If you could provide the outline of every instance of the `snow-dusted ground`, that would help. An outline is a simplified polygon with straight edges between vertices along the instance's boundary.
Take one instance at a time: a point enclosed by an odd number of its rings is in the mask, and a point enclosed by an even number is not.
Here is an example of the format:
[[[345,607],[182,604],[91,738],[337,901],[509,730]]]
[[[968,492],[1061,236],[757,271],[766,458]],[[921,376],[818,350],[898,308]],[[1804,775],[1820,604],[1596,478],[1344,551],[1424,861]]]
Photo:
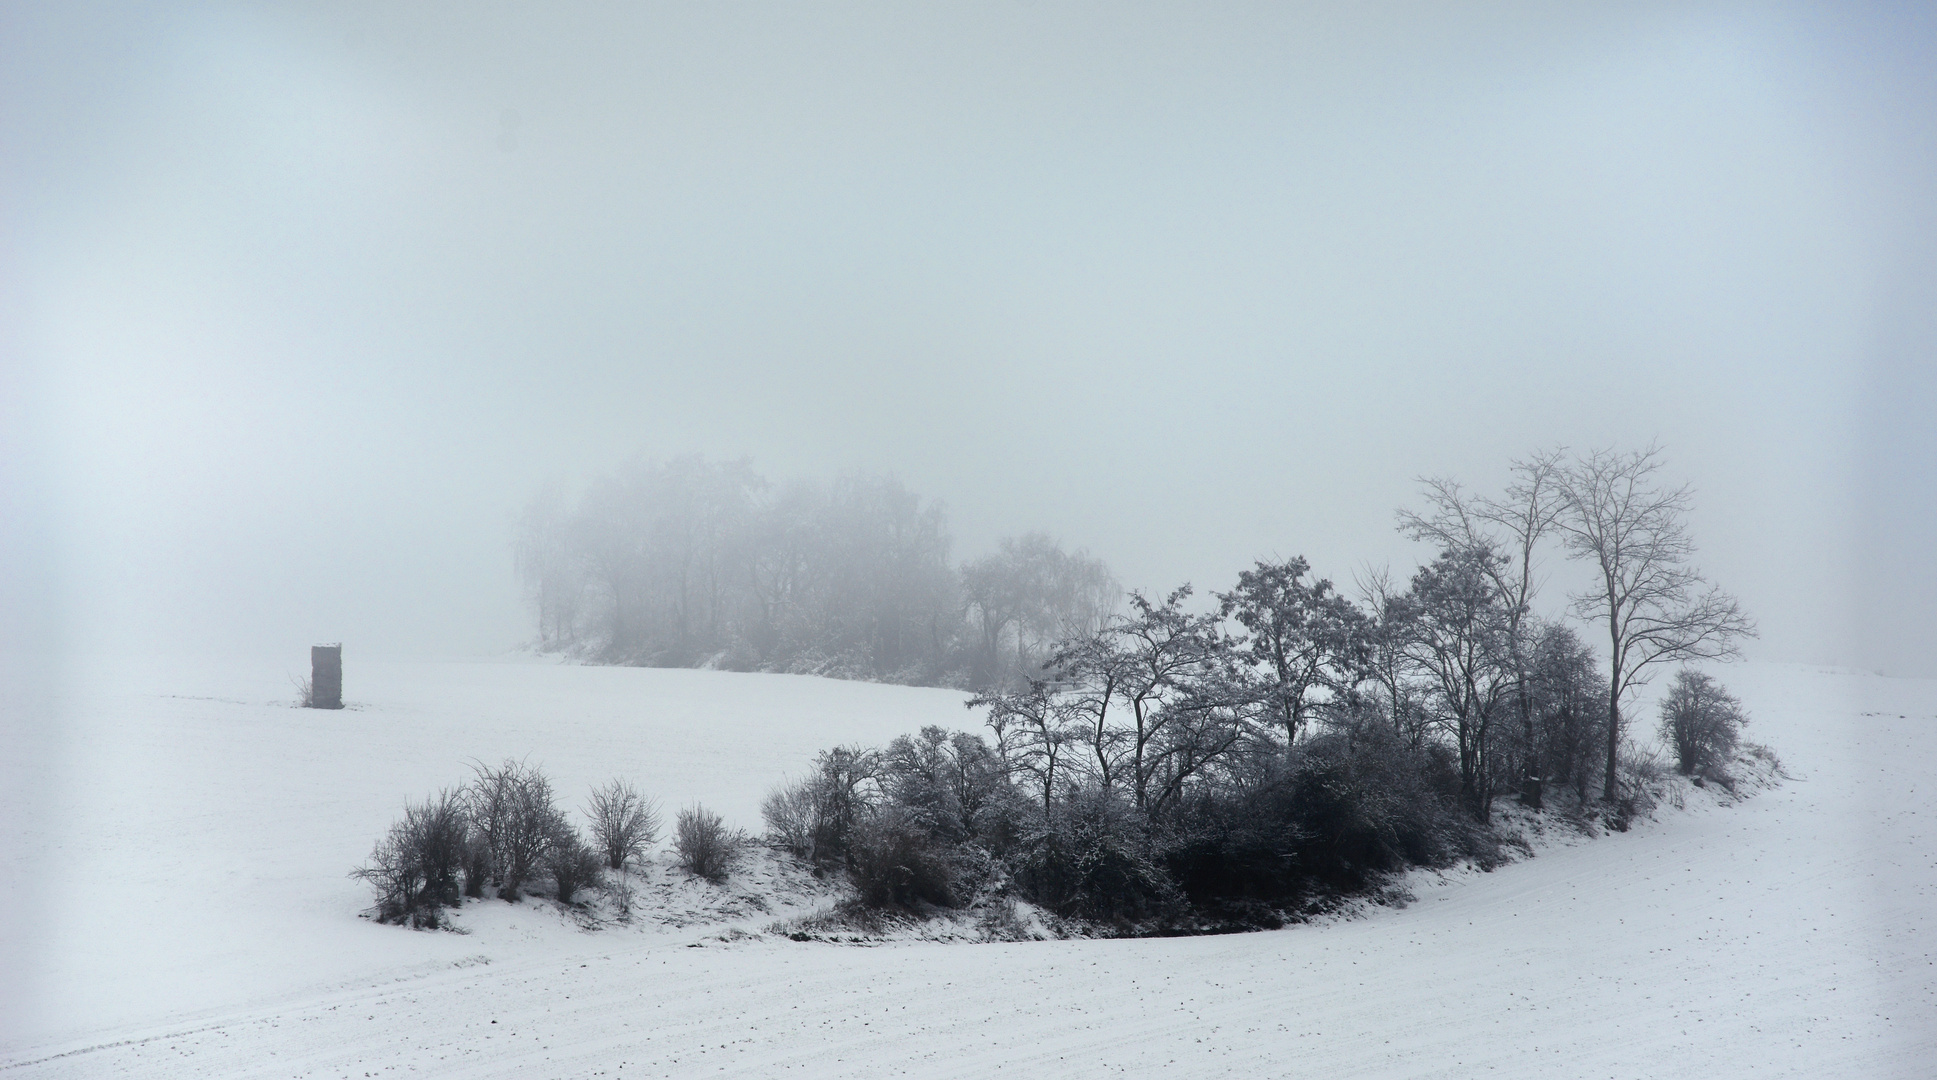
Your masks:
[[[1415,877],[1416,903],[1329,924],[1218,938],[851,947],[765,937],[724,941],[711,912],[756,929],[778,914],[736,905],[735,885],[713,893],[660,879],[683,916],[587,932],[546,904],[472,904],[462,934],[410,932],[357,919],[368,895],[346,876],[407,799],[463,779],[465,759],[529,755],[574,803],[590,782],[626,774],[671,808],[699,799],[750,829],[767,786],[834,742],[878,742],[929,723],[974,727],[959,694],[778,676],[569,667],[538,663],[371,664],[350,658],[345,712],[294,711],[283,671],[66,672],[64,697],[34,714],[9,717],[1,750],[45,762],[32,782],[4,792],[8,949],[0,1070],[16,1076],[241,1076],[1014,1075],[1911,1077],[1937,1075],[1937,800],[1937,683],[1755,664],[1720,672],[1755,717],[1749,736],[1778,750],[1794,780],[1731,806],[1700,797],[1626,834],[1561,846],[1494,872]]]

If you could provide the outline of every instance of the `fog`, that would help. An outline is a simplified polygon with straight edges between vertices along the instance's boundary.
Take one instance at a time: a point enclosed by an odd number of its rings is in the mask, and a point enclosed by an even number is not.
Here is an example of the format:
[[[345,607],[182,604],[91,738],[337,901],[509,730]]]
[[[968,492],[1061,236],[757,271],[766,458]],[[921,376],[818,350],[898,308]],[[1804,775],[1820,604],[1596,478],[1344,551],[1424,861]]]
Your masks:
[[[1937,677],[1936,583],[1927,538],[1937,532],[1937,109],[1937,22],[1927,10],[1753,5],[1486,6],[1078,5],[1045,1],[988,5],[687,5],[574,9],[351,3],[296,9],[7,5],[0,40],[0,402],[7,647],[264,650],[300,667],[311,642],[343,640],[353,656],[503,653],[534,633],[510,560],[511,520],[542,483],[582,484],[634,457],[744,458],[775,479],[886,471],[946,508],[958,557],[1035,529],[1103,558],[1126,586],[1223,588],[1255,558],[1300,554],[1333,579],[1430,557],[1393,529],[1423,474],[1497,487],[1511,458],[1548,446],[1663,446],[1673,480],[1695,485],[1701,566],[1760,622],[1750,655]]]

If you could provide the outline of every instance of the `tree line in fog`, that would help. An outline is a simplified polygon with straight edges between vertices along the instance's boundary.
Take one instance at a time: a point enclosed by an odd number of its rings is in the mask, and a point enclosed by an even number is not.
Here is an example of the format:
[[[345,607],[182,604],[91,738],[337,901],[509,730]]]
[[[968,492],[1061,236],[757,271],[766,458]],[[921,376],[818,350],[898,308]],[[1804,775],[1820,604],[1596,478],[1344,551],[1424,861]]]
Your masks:
[[[851,472],[829,483],[801,480],[772,483],[746,464],[685,457],[662,463],[635,463],[596,481],[573,501],[557,486],[541,492],[519,519],[515,545],[518,570],[536,610],[539,646],[597,662],[792,672],[975,689],[1005,685],[1039,669],[1055,642],[1101,627],[1120,602],[1120,588],[1103,562],[1036,533],[1002,541],[995,553],[958,565],[950,559],[950,539],[942,509],[889,477]]]

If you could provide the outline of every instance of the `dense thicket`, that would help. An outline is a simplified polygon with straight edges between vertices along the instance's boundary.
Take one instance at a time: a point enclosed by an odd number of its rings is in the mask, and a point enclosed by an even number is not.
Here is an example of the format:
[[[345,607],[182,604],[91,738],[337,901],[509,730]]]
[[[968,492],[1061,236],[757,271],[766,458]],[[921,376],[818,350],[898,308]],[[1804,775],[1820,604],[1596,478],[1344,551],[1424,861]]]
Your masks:
[[[891,478],[851,473],[828,485],[801,481],[772,485],[743,462],[722,463],[689,456],[664,463],[631,465],[591,485],[574,503],[550,488],[529,504],[516,532],[517,565],[537,612],[540,646],[604,662],[802,672],[933,685],[995,686],[1039,665],[1049,643],[1097,624],[1116,603],[1117,587],[1103,563],[1036,534],[1004,541],[997,552],[958,567],[951,563],[944,513]]]

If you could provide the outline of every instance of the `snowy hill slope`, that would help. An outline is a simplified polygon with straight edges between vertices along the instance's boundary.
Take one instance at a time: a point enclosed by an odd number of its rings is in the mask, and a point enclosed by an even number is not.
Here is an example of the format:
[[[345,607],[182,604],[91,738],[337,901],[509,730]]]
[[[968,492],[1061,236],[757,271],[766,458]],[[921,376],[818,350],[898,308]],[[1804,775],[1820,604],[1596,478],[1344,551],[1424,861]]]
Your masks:
[[[462,758],[528,754],[544,763],[568,798],[611,773],[627,773],[671,807],[699,798],[748,828],[765,787],[835,741],[877,742],[928,723],[973,727],[958,694],[779,677],[501,664],[372,666],[347,695],[365,707],[328,716],[282,708],[287,692],[258,677],[105,681],[63,706],[69,734],[51,799],[5,794],[7,821],[24,823],[6,879],[40,889],[30,956],[0,1038],[0,1068],[20,1076],[355,1076],[393,1068],[440,1076],[741,1075],[1182,1075],[1923,1076],[1937,1056],[1937,851],[1930,780],[1937,761],[1937,684],[1786,667],[1746,666],[1721,673],[1755,717],[1749,736],[1776,748],[1797,780],[1729,807],[1700,800],[1625,834],[1556,849],[1493,873],[1416,879],[1417,903],[1347,922],[1220,938],[852,948],[768,938],[724,943],[697,928],[587,933],[534,905],[479,905],[465,915],[471,934],[412,933],[355,919],[366,895],[344,876],[407,798],[462,778]]]

